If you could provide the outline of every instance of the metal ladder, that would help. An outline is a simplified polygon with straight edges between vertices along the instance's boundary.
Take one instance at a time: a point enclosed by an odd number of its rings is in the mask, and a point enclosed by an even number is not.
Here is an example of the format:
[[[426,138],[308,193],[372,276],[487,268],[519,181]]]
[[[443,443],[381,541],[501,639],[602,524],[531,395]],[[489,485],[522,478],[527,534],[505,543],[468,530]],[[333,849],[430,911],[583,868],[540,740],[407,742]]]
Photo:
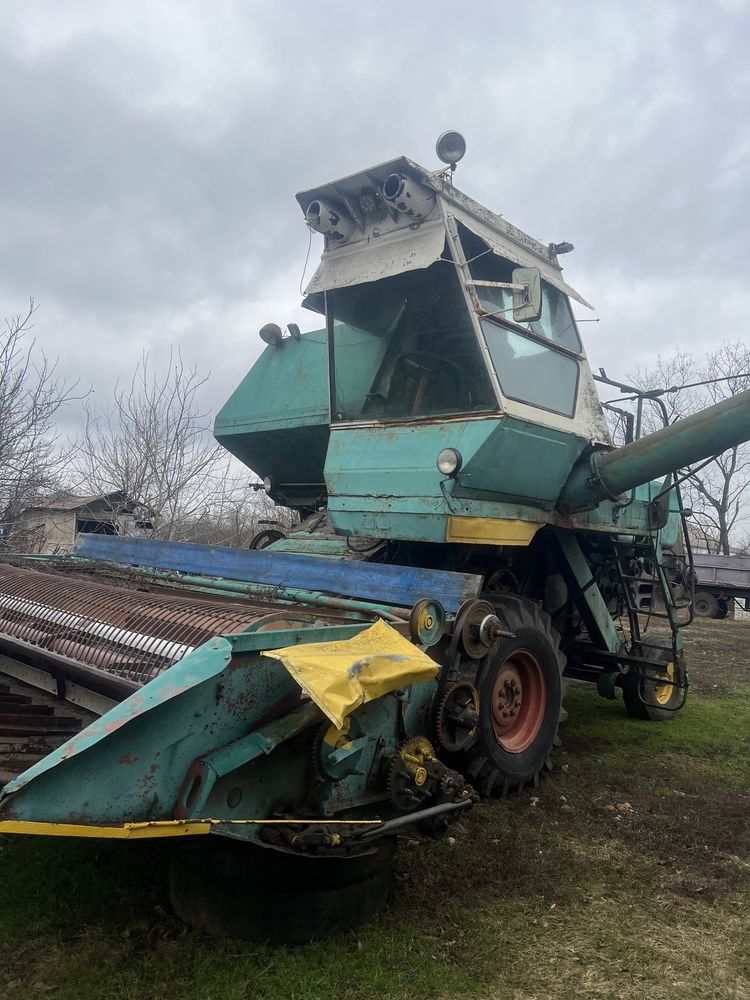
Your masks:
[[[653,618],[669,622],[674,661],[677,669],[677,679],[673,682],[654,671],[651,675],[645,673],[642,666],[638,667],[644,679],[658,680],[660,684],[673,684],[684,692],[681,708],[687,693],[687,677],[683,664],[679,612],[691,608],[691,603],[681,605],[676,600],[665,565],[663,552],[657,532],[648,535],[641,541],[613,542],[615,561],[628,615],[631,641],[630,650],[638,650],[641,657],[645,649],[664,649],[661,645],[646,638],[649,623]],[[642,559],[649,561],[652,567],[651,577],[627,571],[631,569],[626,562],[632,559],[638,562]],[[638,588],[647,583],[652,591],[649,606],[645,609],[639,597]],[[661,598],[665,610],[658,610],[655,606],[657,596]],[[644,696],[642,684],[638,693],[644,703],[652,705]]]

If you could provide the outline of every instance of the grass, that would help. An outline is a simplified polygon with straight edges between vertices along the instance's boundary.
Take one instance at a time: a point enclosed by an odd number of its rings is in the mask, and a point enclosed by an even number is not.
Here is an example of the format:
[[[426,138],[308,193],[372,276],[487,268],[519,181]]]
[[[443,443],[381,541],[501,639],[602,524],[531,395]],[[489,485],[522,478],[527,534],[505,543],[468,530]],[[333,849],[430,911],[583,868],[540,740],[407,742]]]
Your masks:
[[[747,654],[750,622],[700,622],[691,630],[688,651],[695,666],[691,696],[684,711],[666,725],[627,720],[620,702],[604,702],[584,685],[573,685],[566,702],[570,714],[556,768],[540,788],[508,801],[481,804],[439,844],[404,843],[399,851],[393,903],[372,925],[341,938],[291,951],[244,943],[212,940],[183,928],[169,912],[165,848],[144,844],[115,845],[7,837],[0,839],[0,995],[4,998],[195,998],[217,1000],[444,998],[617,1000],[621,998],[750,998],[750,658]]]

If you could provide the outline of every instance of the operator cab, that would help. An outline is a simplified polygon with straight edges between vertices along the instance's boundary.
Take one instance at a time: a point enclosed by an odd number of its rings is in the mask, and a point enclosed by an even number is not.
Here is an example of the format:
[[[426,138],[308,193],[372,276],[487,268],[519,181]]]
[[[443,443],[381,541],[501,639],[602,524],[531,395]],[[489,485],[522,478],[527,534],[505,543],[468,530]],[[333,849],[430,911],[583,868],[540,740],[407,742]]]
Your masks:
[[[326,329],[304,333],[291,323],[288,337],[272,323],[260,331],[268,347],[216,420],[216,438],[258,474],[272,500],[304,511],[326,506],[335,533],[432,542],[477,540],[500,545],[516,522],[532,523],[551,513],[575,463],[594,447],[610,444],[610,437],[571,308],[571,300],[589,305],[563,278],[556,254],[571,247],[539,243],[455,188],[451,168],[431,172],[402,157],[296,195],[309,228],[325,236],[322,258],[306,290],[305,304],[325,316]]]
[[[325,235],[325,246],[320,265],[307,290],[306,305],[326,314],[329,348],[331,425],[421,421],[486,414],[505,414],[570,431],[583,421],[588,439],[609,440],[569,300],[589,304],[563,280],[554,245],[544,246],[454,188],[451,170],[429,172],[403,157],[297,196],[309,226]]]
[[[514,262],[495,253],[469,229],[459,223],[458,238],[470,280],[464,282],[447,240],[439,259],[423,269],[328,292],[326,306],[332,329],[332,384],[331,417],[333,423],[412,420],[497,412],[513,400],[570,418],[575,414],[582,348],[568,299],[560,290],[541,280],[538,318],[522,319],[513,303],[514,274],[521,270]]]

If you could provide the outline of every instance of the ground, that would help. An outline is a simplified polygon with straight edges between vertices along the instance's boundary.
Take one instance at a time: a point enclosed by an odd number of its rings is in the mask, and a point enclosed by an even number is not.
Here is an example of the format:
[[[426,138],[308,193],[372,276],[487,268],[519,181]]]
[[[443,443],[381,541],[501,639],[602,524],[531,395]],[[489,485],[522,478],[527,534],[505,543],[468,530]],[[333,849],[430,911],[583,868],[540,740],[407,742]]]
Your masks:
[[[293,950],[211,940],[183,928],[170,913],[166,890],[166,856],[164,847],[0,837],[0,996],[9,1000],[49,996],[58,1000],[119,998],[219,1000],[449,998],[616,1000],[620,998],[750,998],[750,621],[703,621],[689,630],[692,688],[686,709],[665,725],[628,720],[620,702],[603,702],[589,686],[574,685],[566,701],[570,715],[554,771],[540,787],[508,802],[482,803],[454,829],[452,837],[434,845],[404,843],[399,852],[393,903],[371,926],[336,940]]]

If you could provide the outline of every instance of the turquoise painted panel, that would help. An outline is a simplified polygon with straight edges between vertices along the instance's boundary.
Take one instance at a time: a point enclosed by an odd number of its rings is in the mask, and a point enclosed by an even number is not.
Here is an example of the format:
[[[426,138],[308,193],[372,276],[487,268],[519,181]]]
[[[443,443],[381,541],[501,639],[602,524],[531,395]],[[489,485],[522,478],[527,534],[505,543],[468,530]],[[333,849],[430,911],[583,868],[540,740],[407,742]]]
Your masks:
[[[329,433],[328,364],[326,331],[320,330],[304,334],[299,341],[284,337],[279,345],[266,348],[216,417],[213,433],[219,443],[262,478],[269,476],[279,485],[294,483],[321,484]],[[340,367],[336,401],[345,408],[351,399],[361,407],[385,347],[383,339],[370,337],[344,324],[337,324],[336,342],[339,353],[355,356],[357,362]]]
[[[277,482],[322,483],[324,462],[328,441],[327,349],[325,330],[304,334],[299,342],[287,337],[279,345],[266,348],[216,417],[213,433],[219,443],[262,478],[269,476]]]
[[[592,511],[582,512],[572,517],[564,517],[555,512],[516,503],[498,502],[460,498],[451,499],[450,508],[443,498],[397,497],[336,497],[331,499],[330,514],[340,532],[348,534],[363,534],[384,537],[395,537],[418,541],[444,542],[449,514],[526,520],[558,525],[564,528],[602,532],[644,535],[653,530],[647,502],[639,499],[615,512],[614,505],[608,500]],[[679,526],[677,516],[673,511],[661,533],[663,546],[675,545]]]
[[[551,509],[563,484],[587,442],[576,436],[512,418],[502,417],[417,424],[332,429],[326,463],[326,480],[330,497],[358,496],[442,498],[440,484],[444,477],[438,472],[435,462],[440,449],[455,447],[463,456],[463,467],[452,490],[455,497],[519,502]]]
[[[581,437],[529,422],[507,417],[489,438],[465,464],[453,495],[481,499],[522,500],[533,506],[552,510],[563,485],[588,442]]]
[[[36,821],[106,823],[172,818],[178,793],[189,766],[199,755],[247,734],[275,708],[291,707],[299,697],[299,687],[280,663],[256,654],[233,656],[228,640],[219,637],[205,644],[95,722],[6,787],[0,802],[0,818]]]
[[[456,447],[466,459],[475,454],[498,426],[498,418],[443,421],[417,424],[332,428],[325,472],[329,496],[430,497],[441,498],[440,485],[442,478],[435,465],[438,452],[445,447]]]
[[[219,412],[215,420],[214,432],[217,439],[264,430],[274,430],[328,423],[327,347],[325,330],[304,334],[299,342],[287,337],[277,346],[267,346],[243,380]]]
[[[541,510],[551,510],[560,489],[586,444],[581,438],[512,418],[494,417],[400,425],[332,428],[325,470],[329,497],[329,509],[336,531],[417,540],[444,541],[447,515],[459,513],[540,520]],[[456,448],[463,457],[463,468],[455,482],[445,480],[436,467],[437,453],[446,446]],[[403,520],[406,514],[432,517],[431,523],[416,523],[413,517]],[[482,501],[483,514],[477,514],[476,501]],[[453,495],[450,504],[445,500],[443,490]],[[506,503],[514,507],[514,514],[507,513]]]

